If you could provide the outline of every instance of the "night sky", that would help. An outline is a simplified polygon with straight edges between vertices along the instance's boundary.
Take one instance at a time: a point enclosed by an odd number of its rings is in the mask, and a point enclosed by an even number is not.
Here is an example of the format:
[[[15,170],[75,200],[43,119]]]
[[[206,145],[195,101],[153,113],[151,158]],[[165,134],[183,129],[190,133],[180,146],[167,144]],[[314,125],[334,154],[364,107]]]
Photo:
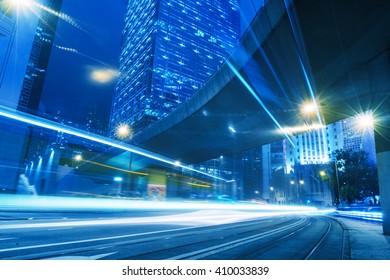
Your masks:
[[[74,23],[59,19],[56,35],[52,50],[41,101],[45,112],[55,114],[60,110],[62,118],[76,123],[85,124],[87,113],[94,110],[104,122],[108,121],[111,105],[112,96],[116,79],[106,83],[95,82],[90,76],[93,71],[99,69],[103,70],[108,69],[118,70],[118,59],[120,51],[121,34],[123,27],[125,4],[120,0],[85,0],[81,1],[73,0],[63,0],[61,11],[73,19]]]
[[[59,111],[62,118],[66,120],[85,125],[88,112],[96,112],[103,124],[107,125],[110,113],[112,97],[114,91],[115,79],[105,83],[95,82],[90,76],[93,71],[99,69],[109,69],[118,70],[118,60],[120,52],[121,37],[126,6],[122,0],[85,0],[81,1],[73,0],[63,0],[61,11],[73,19],[74,23],[59,19],[54,44],[52,50],[41,100],[42,109],[47,113],[55,114]],[[254,15],[254,9],[258,9],[263,1],[243,0],[241,4],[242,13],[241,30],[245,30]]]

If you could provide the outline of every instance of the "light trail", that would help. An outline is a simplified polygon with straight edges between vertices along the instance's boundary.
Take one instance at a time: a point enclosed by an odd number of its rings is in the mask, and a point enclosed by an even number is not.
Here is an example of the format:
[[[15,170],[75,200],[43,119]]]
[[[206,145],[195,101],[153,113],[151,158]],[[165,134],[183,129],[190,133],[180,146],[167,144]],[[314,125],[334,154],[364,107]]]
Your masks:
[[[146,201],[118,199],[102,199],[90,198],[68,197],[40,196],[35,197],[24,195],[0,195],[0,210],[27,211],[65,211],[69,210],[76,211],[143,211],[163,210],[165,211],[174,210],[189,210],[193,211],[202,210],[248,211],[267,213],[273,212],[296,213],[310,213],[319,211],[315,207],[303,206],[295,206],[263,204],[258,204],[239,202],[235,203],[211,202],[212,201],[200,202],[170,201]]]
[[[17,9],[18,12],[23,11],[28,11],[33,13],[39,17],[41,19],[45,18],[32,8],[34,7],[33,6],[43,11],[55,16],[60,19],[66,22],[76,28],[82,31],[92,37],[94,36],[91,34],[80,25],[75,19],[68,15],[62,12],[57,11],[38,2],[31,0],[4,0],[6,1],[2,1],[10,8],[8,9]]]
[[[285,133],[292,134],[296,134],[303,133],[320,130],[321,129],[326,128],[326,126],[318,124],[314,124],[312,125],[308,125],[292,127],[284,127],[280,133],[287,134]]]
[[[309,76],[309,72],[307,69],[308,67],[304,63],[302,57],[304,54],[306,59],[307,53],[304,47],[302,38],[301,33],[296,27],[298,24],[294,24],[294,20],[290,10],[289,5],[286,0],[283,1],[286,11],[290,24],[294,37],[297,49],[297,54],[300,66],[307,86],[313,103],[316,104],[315,109],[317,118],[320,125],[322,125],[325,123],[323,121],[317,105],[317,99],[315,95],[315,88],[314,83],[311,82],[312,78],[311,80]]]
[[[248,83],[235,67],[231,64],[229,60],[226,60],[226,63],[229,67],[251,94],[261,106],[268,115],[280,130],[293,147],[297,147],[296,146],[293,140],[286,134],[281,125],[277,120],[275,117],[263,102]]]
[[[59,12],[37,2],[29,0],[25,0],[28,2],[44,11],[49,13],[55,16],[71,25],[76,28],[92,37],[94,37],[94,36],[80,25],[75,19],[68,15],[62,12]]]
[[[177,168],[179,167],[196,173],[228,183],[231,181],[207,173],[193,168],[166,157],[129,144],[112,140],[99,135],[61,124],[22,112],[0,105],[0,116],[15,120],[24,123],[40,127],[59,132],[61,132],[99,143],[122,150],[132,152],[160,162],[165,163]]]
[[[93,164],[99,166],[103,167],[120,171],[127,173],[135,174],[136,175],[146,176],[150,175],[148,173],[138,172],[130,170],[120,168],[113,166],[108,165],[96,162],[84,159],[81,160],[81,161]]]
[[[336,213],[338,216],[352,218],[370,221],[379,222],[383,222],[383,213],[381,212],[375,212],[361,211],[357,211],[355,210],[351,211],[345,210],[347,211],[337,211]]]
[[[74,48],[66,47],[54,44],[52,45],[58,49],[67,52],[76,54],[89,59],[107,67],[110,69],[106,71],[113,71],[112,75],[117,75],[117,71],[110,68],[112,68],[112,67],[106,63],[100,60],[83,53],[78,50]]]

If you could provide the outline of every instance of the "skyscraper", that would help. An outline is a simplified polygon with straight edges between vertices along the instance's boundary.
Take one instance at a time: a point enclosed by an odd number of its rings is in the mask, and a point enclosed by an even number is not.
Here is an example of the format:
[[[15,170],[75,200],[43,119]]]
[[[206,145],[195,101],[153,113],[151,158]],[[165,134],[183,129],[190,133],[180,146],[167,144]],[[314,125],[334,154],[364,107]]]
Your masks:
[[[239,5],[237,0],[144,0],[140,1],[129,1],[125,18],[125,27],[123,32],[122,49],[119,61],[120,65],[120,71],[113,100],[110,122],[110,130],[111,136],[115,135],[116,127],[122,123],[129,124],[135,133],[167,115],[184,102],[198,89],[203,85],[234,48],[238,41],[240,32],[239,23]]]
[[[24,74],[28,63],[28,57],[30,53],[33,37],[37,22],[37,18],[33,12],[29,13],[19,13],[18,7],[15,2],[7,1],[0,1],[0,105],[13,109],[17,107]],[[0,192],[11,193],[15,192],[19,181],[20,171],[23,167],[23,159],[26,152],[26,144],[28,137],[29,129],[25,124],[2,117],[0,119],[0,167],[0,171],[1,185]]]
[[[22,7],[15,6],[12,1],[0,1],[0,104],[12,108],[16,108],[17,107],[24,76],[28,62],[28,58],[30,53],[35,30],[37,25],[37,18],[33,11],[29,12],[22,10]]]
[[[1,3],[0,6],[0,64],[0,89],[4,78],[5,72],[9,59],[12,47],[15,34],[15,18],[11,10],[7,9],[5,5]]]
[[[46,11],[42,9],[38,23],[28,63],[18,104],[18,110],[36,114],[39,108],[39,104],[44,84],[44,81],[52,47],[58,19],[57,13],[60,11],[62,0],[45,0],[43,2],[46,8],[50,9],[53,12]]]

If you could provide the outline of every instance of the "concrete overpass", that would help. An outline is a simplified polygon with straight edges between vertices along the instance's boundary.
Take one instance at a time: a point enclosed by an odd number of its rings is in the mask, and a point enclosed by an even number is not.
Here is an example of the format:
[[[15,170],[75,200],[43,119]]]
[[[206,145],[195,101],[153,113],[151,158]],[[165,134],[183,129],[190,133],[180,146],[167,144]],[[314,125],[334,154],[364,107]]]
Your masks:
[[[373,110],[377,117],[376,138],[380,187],[385,218],[384,231],[390,235],[390,182],[386,177],[390,172],[390,131],[389,127],[390,109],[390,1],[345,0],[341,1],[325,0],[316,1],[306,0],[271,0],[257,15],[234,53],[192,98],[169,116],[135,136],[134,142],[143,147],[186,163],[194,163],[275,141],[290,136],[280,132],[280,128],[301,126],[305,123],[319,123],[328,124],[367,110]],[[303,116],[300,112],[301,105],[308,100],[316,100],[319,112],[313,117]]]
[[[274,141],[283,138],[271,114],[282,127],[292,127],[304,124],[305,119],[300,113],[300,107],[304,101],[314,98],[319,101],[321,118],[324,123],[331,123],[366,109],[375,108],[384,100],[389,91],[379,92],[373,88],[377,79],[375,71],[382,72],[376,65],[382,56],[388,56],[388,49],[390,45],[390,5],[388,1],[318,1],[302,0],[294,1],[287,13],[284,0],[272,0],[267,3],[264,10],[258,14],[235,52],[210,79],[190,100],[169,116],[135,136],[134,142],[147,148],[188,163],[198,162]],[[235,69],[264,105],[259,103],[236,74]],[[235,134],[229,127],[235,129]]]

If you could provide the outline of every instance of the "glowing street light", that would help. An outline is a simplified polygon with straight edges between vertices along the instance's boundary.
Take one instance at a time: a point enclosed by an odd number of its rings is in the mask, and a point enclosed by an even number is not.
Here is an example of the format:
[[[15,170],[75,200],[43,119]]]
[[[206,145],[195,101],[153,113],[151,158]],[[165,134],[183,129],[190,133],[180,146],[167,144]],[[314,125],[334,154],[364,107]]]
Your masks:
[[[121,177],[114,177],[114,181],[117,182],[122,182],[123,180],[123,178]]]
[[[129,125],[124,123],[123,123],[119,125],[118,126],[116,130],[116,136],[121,139],[124,139],[132,136],[132,132]]]
[[[322,171],[319,172],[319,173],[321,177],[325,177],[326,176],[326,172],[322,170]]]
[[[83,159],[81,154],[77,154],[74,158],[75,161],[82,161]]]
[[[375,121],[374,116],[369,112],[362,114],[357,117],[357,123],[360,129],[364,130],[367,129],[371,129],[374,127]]]
[[[304,103],[301,109],[301,113],[305,115],[311,115],[316,113],[318,108],[316,103],[314,102],[308,102]]]

